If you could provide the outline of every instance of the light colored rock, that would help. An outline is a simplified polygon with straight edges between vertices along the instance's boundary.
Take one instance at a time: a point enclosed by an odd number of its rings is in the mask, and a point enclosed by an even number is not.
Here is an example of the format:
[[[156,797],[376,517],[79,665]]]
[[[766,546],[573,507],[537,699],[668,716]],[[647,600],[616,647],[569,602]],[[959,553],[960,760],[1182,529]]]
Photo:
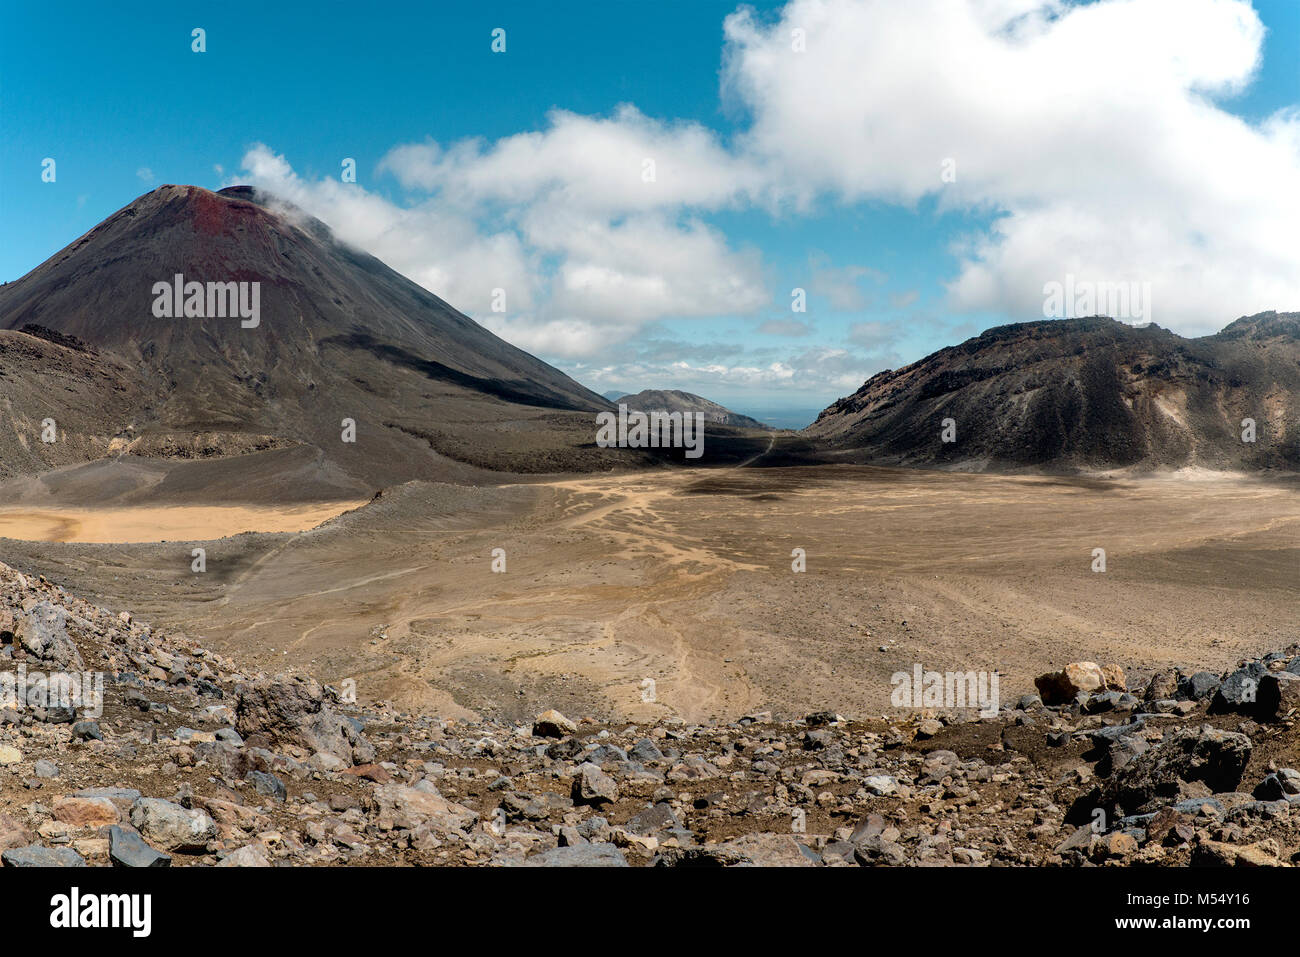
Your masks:
[[[435,790],[426,790],[398,784],[376,786],[374,793],[376,808],[375,822],[381,830],[414,830],[421,827],[428,827],[438,831],[468,830],[478,821],[478,813],[462,805],[448,801]]]
[[[263,849],[259,845],[251,844],[240,848],[228,855],[215,866],[221,867],[270,867],[270,863]]]
[[[1126,682],[1126,678],[1123,669],[1117,664],[1112,663],[1102,666],[1102,673],[1105,685],[1107,690],[1124,691],[1128,690]]]
[[[150,845],[172,851],[189,852],[202,852],[216,835],[216,825],[212,818],[204,811],[187,809],[168,801],[151,798],[142,798],[131,807],[130,821]]]
[[[879,796],[886,796],[894,793],[897,789],[897,782],[893,777],[886,775],[870,775],[863,780],[863,787],[872,794]]]

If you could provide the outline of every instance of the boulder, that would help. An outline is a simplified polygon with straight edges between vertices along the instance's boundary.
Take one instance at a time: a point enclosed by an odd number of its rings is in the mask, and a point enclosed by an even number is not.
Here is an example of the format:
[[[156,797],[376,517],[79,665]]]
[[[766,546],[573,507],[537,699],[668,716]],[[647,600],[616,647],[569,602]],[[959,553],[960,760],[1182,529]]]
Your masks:
[[[1259,681],[1255,713],[1260,720],[1273,721],[1280,719],[1292,711],[1300,708],[1300,675],[1283,671],[1263,675]]]
[[[72,730],[73,735],[76,739],[84,741],[95,740],[103,741],[103,734],[97,722],[92,720],[86,720],[73,723]]]
[[[576,724],[555,709],[548,709],[535,718],[532,732],[534,736],[559,738],[574,734],[577,730]]]
[[[73,827],[102,827],[118,824],[121,818],[117,807],[108,798],[84,797],[62,797],[55,801],[52,809],[54,818]]]
[[[1224,680],[1213,696],[1210,708],[1210,713],[1251,712],[1255,711],[1260,681],[1268,672],[1263,663],[1257,661],[1248,663],[1230,674]]]
[[[600,844],[586,843],[570,846],[560,847],[529,857],[517,865],[525,867],[629,867],[627,861],[620,850],[614,845],[606,843]]]
[[[205,851],[209,842],[216,837],[216,825],[212,818],[204,811],[185,808],[169,801],[151,798],[141,798],[132,806],[130,818],[133,825],[148,842],[172,851],[198,853]]]
[[[1144,695],[1144,699],[1149,702],[1161,700],[1173,699],[1177,693],[1180,685],[1179,673],[1173,670],[1154,674],[1149,682]]]
[[[880,834],[875,834],[855,842],[854,858],[863,866],[901,866],[907,862],[906,850],[899,844]]]
[[[685,847],[663,847],[653,861],[651,866],[660,867],[699,866],[720,867],[748,867],[761,866],[804,867],[817,866],[820,862],[820,856],[789,834],[775,833],[752,833],[724,842]]]
[[[1300,801],[1300,773],[1291,768],[1284,768],[1266,776],[1255,789],[1253,793],[1256,798],[1265,801],[1287,800]]]
[[[1044,704],[1050,705],[1067,704],[1073,701],[1078,694],[1101,690],[1106,687],[1106,680],[1101,667],[1093,662],[1073,662],[1064,666],[1061,670],[1044,674],[1035,679],[1035,685]]]
[[[1124,670],[1117,664],[1111,663],[1102,666],[1102,674],[1106,690],[1122,692],[1128,691]]]
[[[259,733],[272,742],[296,745],[311,752],[334,757],[345,765],[373,763],[375,749],[356,726],[333,709],[326,701],[324,689],[315,679],[278,675],[239,685],[236,690],[236,731],[245,738]]]
[[[7,814],[0,814],[0,851],[7,850],[28,845],[34,842],[36,835],[30,828],[15,818]]]
[[[580,766],[572,788],[574,802],[595,805],[612,802],[618,799],[619,790],[616,782],[593,763],[587,762]]]
[[[1207,671],[1201,671],[1183,679],[1179,684],[1177,693],[1180,698],[1198,701],[1210,698],[1218,691],[1221,683],[1218,675]]]
[[[632,817],[625,826],[626,830],[636,834],[647,835],[664,830],[678,829],[682,827],[681,822],[668,803],[660,802]]]
[[[109,857],[112,864],[119,867],[137,868],[160,867],[170,867],[171,857],[149,846],[136,831],[118,826],[114,826],[109,829]]]
[[[648,738],[640,738],[628,751],[629,758],[643,764],[651,764],[663,761],[665,756],[653,741]]]
[[[284,802],[287,797],[287,790],[282,780],[278,777],[269,773],[255,770],[248,773],[247,780],[252,783],[256,792],[260,794],[271,798],[277,802]]]
[[[267,867],[272,866],[263,849],[259,845],[251,844],[240,848],[228,855],[215,866],[221,867]]]
[[[479,819],[478,813],[462,805],[448,801],[435,790],[396,784],[376,786],[374,793],[377,826],[382,830],[414,830],[425,827],[444,832],[469,830]]]
[[[1165,807],[1156,812],[1146,824],[1146,840],[1161,845],[1176,845],[1190,842],[1195,833],[1190,817],[1173,807]]]
[[[1203,841],[1194,848],[1190,863],[1194,866],[1272,867],[1286,866],[1273,852],[1259,844],[1241,846],[1212,840]]]

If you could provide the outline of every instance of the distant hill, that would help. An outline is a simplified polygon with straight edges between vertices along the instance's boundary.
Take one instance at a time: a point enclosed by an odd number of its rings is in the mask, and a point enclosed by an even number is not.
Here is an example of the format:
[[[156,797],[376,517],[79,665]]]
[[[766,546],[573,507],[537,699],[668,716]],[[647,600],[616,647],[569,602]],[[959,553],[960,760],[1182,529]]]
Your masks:
[[[688,392],[677,390],[645,390],[639,393],[620,396],[616,400],[607,393],[606,397],[625,405],[632,411],[698,412],[703,413],[705,422],[741,428],[770,429],[767,425],[753,418],[736,413],[715,402]]]
[[[1136,327],[1107,318],[1051,320],[1001,326],[907,366],[873,375],[857,392],[830,405],[803,434],[844,461],[968,469],[1019,467],[1047,468],[1158,468],[1199,466],[1216,469],[1300,468],[1300,314],[1267,312],[1237,320],[1216,335],[1187,339],[1154,325]],[[1255,420],[1256,442],[1242,441],[1243,419]],[[955,442],[942,442],[945,419],[955,426]]]

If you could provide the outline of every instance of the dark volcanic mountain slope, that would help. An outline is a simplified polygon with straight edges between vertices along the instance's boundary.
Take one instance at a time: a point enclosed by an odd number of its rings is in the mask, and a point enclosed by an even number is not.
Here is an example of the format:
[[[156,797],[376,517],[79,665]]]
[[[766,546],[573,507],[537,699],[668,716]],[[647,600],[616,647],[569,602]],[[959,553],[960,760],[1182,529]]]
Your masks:
[[[645,390],[638,393],[621,397],[616,401],[628,406],[629,410],[645,412],[653,411],[702,413],[705,422],[742,428],[769,429],[766,425],[753,418],[736,413],[717,403],[695,394],[679,390]]]
[[[804,433],[837,449],[847,460],[971,469],[1009,467],[1081,468],[1202,466],[1217,469],[1297,468],[1300,457],[1300,314],[1269,313],[1238,320],[1214,336],[1187,340],[1154,325],[1138,328],[1106,318],[1051,320],[998,327],[903,368],[878,373],[852,395],[829,406]],[[1257,441],[1242,441],[1242,419],[1256,420]],[[956,442],[942,442],[943,419],[955,420]]]
[[[0,288],[0,330],[36,325],[48,330],[48,345],[76,352],[58,338],[75,337],[96,352],[95,373],[126,368],[134,379],[129,403],[106,403],[91,416],[56,389],[42,397],[8,388],[0,398],[10,406],[0,448],[30,440],[31,418],[63,417],[69,442],[83,450],[104,448],[114,436],[131,442],[145,434],[163,435],[143,446],[163,450],[212,445],[193,436],[269,435],[277,446],[296,445],[312,451],[317,475],[337,473],[337,485],[359,489],[419,478],[467,477],[477,467],[538,471],[611,467],[610,453],[593,454],[594,413],[610,404],[552,367],[503,341],[435,296],[368,255],[335,241],[324,224],[243,186],[214,192],[191,186],[164,186],[134,201],[21,279]],[[243,329],[239,318],[157,318],[153,312],[155,282],[170,282],[177,273],[188,282],[260,282],[260,324]],[[43,372],[12,355],[0,371],[32,383]],[[22,456],[0,464],[4,472],[29,471],[35,466]],[[342,442],[342,419],[356,420],[356,443]],[[249,441],[235,441],[236,451],[248,451]]]
[[[103,356],[77,342],[31,325],[24,331],[0,331],[0,479],[19,473],[32,473],[102,457],[116,450],[112,433],[75,427],[79,422],[111,420],[129,422],[143,400],[134,370],[112,357]],[[41,424],[52,419],[53,431],[47,433]],[[54,442],[43,442],[43,434],[53,438]]]

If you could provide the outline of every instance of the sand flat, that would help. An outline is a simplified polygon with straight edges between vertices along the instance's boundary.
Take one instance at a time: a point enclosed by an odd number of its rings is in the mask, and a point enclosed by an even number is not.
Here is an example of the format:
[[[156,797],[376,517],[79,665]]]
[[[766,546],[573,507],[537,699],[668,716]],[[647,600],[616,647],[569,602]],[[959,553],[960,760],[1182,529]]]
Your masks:
[[[638,721],[672,713],[691,721],[728,719],[763,708],[796,717],[818,709],[863,716],[889,710],[892,674],[913,669],[1000,671],[1005,701],[1032,689],[1034,676],[1077,659],[1118,663],[1143,687],[1143,669],[1172,665],[1219,671],[1244,657],[1287,646],[1300,632],[1300,479],[1182,475],[1113,478],[982,475],[848,466],[688,470],[580,477],[490,488],[411,482],[308,535],[243,535],[208,551],[206,574],[191,574],[188,548],[146,543],[127,545],[0,543],[0,559],[147,620],[203,636],[208,645],[268,669],[303,668],[332,681],[355,677],[364,695],[438,707],[448,714],[506,712],[523,721],[545,708]],[[493,571],[493,550],[509,556],[505,572]],[[795,548],[806,551],[806,571],[791,567]],[[1093,571],[1097,548],[1106,549],[1106,571]]]
[[[271,507],[255,506],[150,506],[110,508],[0,508],[0,537],[31,541],[77,543],[133,543],[210,540],[246,532],[301,532],[341,513],[364,504],[361,500]]]

